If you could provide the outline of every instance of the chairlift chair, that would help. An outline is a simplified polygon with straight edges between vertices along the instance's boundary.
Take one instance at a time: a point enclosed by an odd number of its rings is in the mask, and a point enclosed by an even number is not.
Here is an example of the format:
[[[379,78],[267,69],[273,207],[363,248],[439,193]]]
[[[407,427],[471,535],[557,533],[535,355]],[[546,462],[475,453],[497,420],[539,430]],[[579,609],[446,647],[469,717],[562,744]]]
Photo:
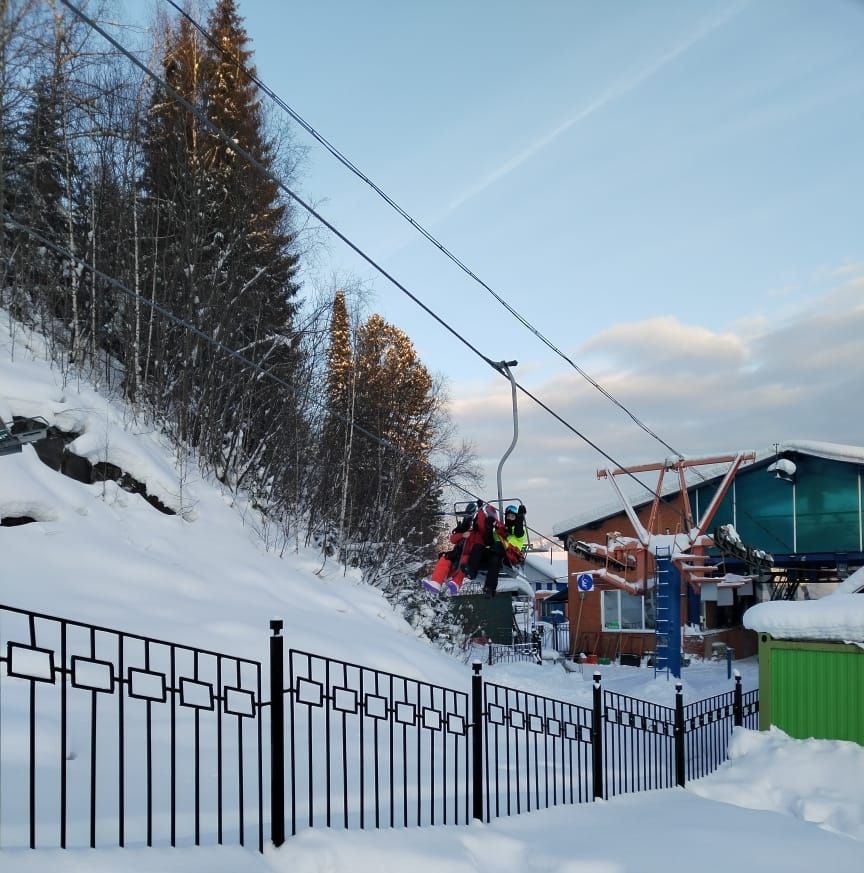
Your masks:
[[[515,567],[503,561],[499,573],[497,590],[502,593],[510,593],[509,588],[519,588],[518,582],[522,582],[530,586],[530,582],[525,575],[521,567]],[[486,569],[480,569],[475,579],[466,578],[460,590],[453,596],[474,595],[484,592],[486,578]],[[477,503],[473,501],[458,501],[453,504],[453,514],[456,524],[465,519],[467,514],[472,517],[477,510]],[[510,505],[523,506],[522,500],[518,498],[490,501],[484,501],[483,505],[490,505],[494,507],[497,515],[503,518],[503,508]],[[506,584],[508,580],[513,583],[510,587]],[[528,597],[527,592],[520,596]],[[502,582],[505,586],[502,590]]]

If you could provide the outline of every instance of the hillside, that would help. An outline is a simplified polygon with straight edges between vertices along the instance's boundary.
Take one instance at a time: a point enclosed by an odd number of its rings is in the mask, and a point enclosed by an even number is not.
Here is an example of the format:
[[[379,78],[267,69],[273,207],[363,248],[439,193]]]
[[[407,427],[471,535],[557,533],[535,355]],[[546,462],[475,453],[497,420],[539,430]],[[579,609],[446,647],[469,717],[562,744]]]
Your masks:
[[[349,571],[274,529],[248,504],[200,477],[194,458],[177,460],[166,439],[154,427],[134,418],[128,406],[108,401],[83,381],[63,383],[62,374],[48,364],[42,337],[11,324],[5,314],[0,325],[0,419],[43,417],[50,426],[74,438],[65,448],[76,456],[117,466],[176,514],[168,515],[111,480],[85,485],[42,464],[32,446],[0,460],[0,519],[32,518],[32,523],[0,527],[0,552],[4,558],[0,595],[2,603],[258,659],[265,657],[270,618],[283,617],[289,646],[363,662],[375,667],[414,676],[437,675],[442,682],[463,683],[465,667],[421,639],[376,590],[360,582],[358,571]]]

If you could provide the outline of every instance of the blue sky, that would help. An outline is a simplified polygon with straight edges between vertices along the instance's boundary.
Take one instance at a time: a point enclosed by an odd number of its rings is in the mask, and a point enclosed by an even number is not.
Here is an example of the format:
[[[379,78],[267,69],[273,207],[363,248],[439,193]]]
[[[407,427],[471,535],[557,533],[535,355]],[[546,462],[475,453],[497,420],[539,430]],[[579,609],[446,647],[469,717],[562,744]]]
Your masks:
[[[855,284],[864,273],[864,4],[850,0],[760,0],[725,2],[452,2],[298,3],[240,0],[260,77],[555,342],[616,392],[677,448],[692,454],[805,437],[864,444],[860,415],[842,424],[831,403],[864,384],[856,356],[804,404],[799,396],[778,410],[769,380],[763,386],[773,408],[754,407],[732,434],[724,427],[744,401],[738,395],[715,397],[713,405],[693,404],[712,380],[747,391],[772,373],[789,374],[779,359],[763,360],[764,348],[791,355],[775,338],[833,312],[832,330],[851,330],[864,289]],[[310,148],[299,185],[325,215],[491,357],[519,358],[518,376],[627,464],[665,454],[607,402],[598,403],[566,366],[300,130],[296,139]],[[478,443],[493,487],[495,460],[509,442],[508,386],[335,240],[320,259],[319,269],[354,272],[373,287],[372,306],[409,333],[429,367],[447,375],[461,432]],[[555,422],[526,410],[522,441],[505,471],[506,491],[522,493],[542,528],[601,497],[590,473],[600,460]],[[794,348],[794,365],[826,349],[815,335]],[[686,413],[677,380],[691,373]],[[845,332],[833,340],[835,350],[855,337]]]

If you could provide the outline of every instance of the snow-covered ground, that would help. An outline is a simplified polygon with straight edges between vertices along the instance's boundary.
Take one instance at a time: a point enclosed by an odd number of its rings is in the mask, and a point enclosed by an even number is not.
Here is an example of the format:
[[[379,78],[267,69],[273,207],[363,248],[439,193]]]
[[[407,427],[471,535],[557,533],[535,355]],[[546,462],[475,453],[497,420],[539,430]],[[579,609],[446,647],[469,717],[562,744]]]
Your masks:
[[[190,459],[178,461],[162,436],[119,403],[110,403],[83,382],[66,382],[45,363],[41,339],[17,328],[13,340],[6,314],[0,314],[0,418],[40,415],[61,429],[82,434],[70,448],[93,461],[108,460],[129,472],[178,515],[168,516],[110,482],[85,486],[42,465],[31,446],[18,455],[0,458],[0,516],[31,516],[35,523],[0,528],[0,603],[266,661],[270,618],[283,617],[288,646],[467,691],[471,667],[422,641],[377,591],[289,536],[284,542],[249,505],[202,479]],[[860,748],[849,744],[805,743],[744,733],[733,749],[737,757],[713,775],[682,790],[650,793],[499,820],[489,825],[355,833],[307,831],[264,857],[241,849],[1,851],[0,866],[5,871],[216,871],[265,870],[378,872],[381,864],[422,870],[615,871],[740,870],[864,870],[864,800],[849,774],[864,772]],[[488,681],[585,705],[590,704],[592,667],[572,674],[558,666],[521,663],[483,668]],[[673,704],[674,684],[645,669],[602,666],[604,687],[665,705]],[[689,702],[731,689],[724,664],[698,663],[684,670],[685,697]],[[25,725],[8,697],[4,697],[2,751],[22,755],[15,738]],[[6,774],[2,792],[3,813],[24,802]],[[747,690],[757,684],[756,662],[737,662]]]
[[[859,776],[864,770],[864,749],[853,743],[791,740],[776,730],[764,735],[738,728],[732,744],[732,759],[710,776],[691,784],[688,788],[622,796],[608,802],[563,807],[472,826],[353,832],[325,830],[303,832],[278,850],[268,847],[264,856],[232,848],[187,850],[10,851],[0,855],[4,868],[20,873],[113,873],[120,870],[130,873],[249,873],[379,873],[383,869],[428,873],[647,873],[728,873],[732,870],[744,873],[810,873],[814,870],[859,873],[864,866],[864,790]]]

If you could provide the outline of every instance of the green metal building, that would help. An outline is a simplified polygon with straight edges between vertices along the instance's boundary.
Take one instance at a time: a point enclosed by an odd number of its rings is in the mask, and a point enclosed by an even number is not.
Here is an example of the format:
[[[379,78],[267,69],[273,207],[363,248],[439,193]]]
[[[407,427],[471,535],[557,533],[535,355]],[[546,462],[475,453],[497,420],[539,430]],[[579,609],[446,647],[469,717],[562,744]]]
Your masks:
[[[745,613],[744,624],[759,633],[760,709],[760,730],[775,725],[793,737],[848,740],[864,745],[864,572],[862,568],[846,581],[833,593],[817,601],[762,603]]]

